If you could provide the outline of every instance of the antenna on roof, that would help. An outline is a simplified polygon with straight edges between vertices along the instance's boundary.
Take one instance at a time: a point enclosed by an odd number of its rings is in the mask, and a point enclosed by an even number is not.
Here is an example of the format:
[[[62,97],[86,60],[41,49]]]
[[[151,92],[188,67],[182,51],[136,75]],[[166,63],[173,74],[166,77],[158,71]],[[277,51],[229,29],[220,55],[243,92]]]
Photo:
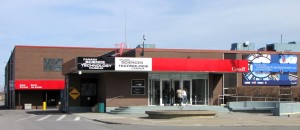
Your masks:
[[[283,37],[281,33],[281,35],[281,42],[282,44],[282,39]]]
[[[143,44],[142,53],[142,57],[144,57],[144,43],[146,39],[144,34],[143,36]]]
[[[125,24],[124,27],[125,31],[124,29],[125,33],[125,43],[127,43],[127,26],[126,28],[127,24],[126,22],[128,21],[126,21],[127,17],[126,8],[125,9],[125,16],[124,20]]]

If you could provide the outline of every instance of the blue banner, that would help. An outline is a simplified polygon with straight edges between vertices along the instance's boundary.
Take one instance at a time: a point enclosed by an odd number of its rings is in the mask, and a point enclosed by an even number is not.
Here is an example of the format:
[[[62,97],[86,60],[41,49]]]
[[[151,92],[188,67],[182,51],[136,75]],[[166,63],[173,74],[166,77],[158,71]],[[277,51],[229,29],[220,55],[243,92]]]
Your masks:
[[[252,54],[248,55],[243,55],[243,59],[244,59],[248,60],[249,70],[249,72],[245,73],[243,73],[243,85],[246,86],[270,86],[291,85],[297,85],[298,75],[297,76],[298,71],[297,66],[297,55],[281,54]]]
[[[251,70],[255,72],[297,72],[297,64],[284,64],[276,63],[272,63],[266,64],[268,63],[252,63],[254,64],[250,64],[252,65],[252,69]]]

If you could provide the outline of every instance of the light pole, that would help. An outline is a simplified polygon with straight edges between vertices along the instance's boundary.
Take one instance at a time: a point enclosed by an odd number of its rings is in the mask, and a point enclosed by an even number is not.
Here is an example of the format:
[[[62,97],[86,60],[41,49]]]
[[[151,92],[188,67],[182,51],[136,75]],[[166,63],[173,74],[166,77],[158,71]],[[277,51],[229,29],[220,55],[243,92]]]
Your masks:
[[[144,57],[144,43],[146,39],[145,40],[145,35],[143,35],[143,44],[142,53],[142,57]]]

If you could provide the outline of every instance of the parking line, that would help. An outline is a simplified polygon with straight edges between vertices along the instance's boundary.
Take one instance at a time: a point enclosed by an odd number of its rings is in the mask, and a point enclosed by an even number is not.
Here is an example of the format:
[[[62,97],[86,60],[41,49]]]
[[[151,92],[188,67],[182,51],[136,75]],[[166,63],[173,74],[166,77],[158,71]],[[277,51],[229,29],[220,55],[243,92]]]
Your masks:
[[[75,121],[79,121],[80,119],[80,117],[78,116],[73,120]]]
[[[57,119],[56,120],[56,121],[60,121],[61,120],[67,116],[66,114],[65,114],[61,116]]]
[[[37,115],[32,115],[32,116],[24,118],[22,118],[16,121],[22,121],[36,116]]]
[[[36,121],[41,121],[50,117],[51,116],[53,115],[48,115],[44,117],[39,119],[39,120]]]

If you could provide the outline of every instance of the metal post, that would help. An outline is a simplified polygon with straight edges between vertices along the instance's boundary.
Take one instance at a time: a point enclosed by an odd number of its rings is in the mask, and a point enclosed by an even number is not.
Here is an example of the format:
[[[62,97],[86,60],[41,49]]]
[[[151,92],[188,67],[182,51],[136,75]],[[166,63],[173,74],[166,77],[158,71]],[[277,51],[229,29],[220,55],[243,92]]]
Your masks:
[[[45,101],[47,104],[47,91],[46,93],[46,97]]]
[[[222,79],[222,103],[223,105],[225,101],[223,100],[225,100],[224,97],[225,91],[224,78],[224,74],[223,72]],[[224,56],[223,54],[223,58],[224,60]],[[219,105],[219,104],[218,103],[218,105]]]
[[[21,107],[20,101],[21,99],[20,91],[19,90],[18,99],[19,101],[18,102],[19,110]]]
[[[65,90],[65,103],[66,109],[66,113],[69,113],[69,101],[68,97],[69,83],[69,75],[66,75],[66,81],[67,79]]]
[[[8,90],[10,91],[10,102],[9,100],[10,104],[9,102],[10,108],[11,109],[13,109],[12,100],[13,102],[13,91],[12,90]]]
[[[197,105],[197,96],[195,94],[195,105]]]
[[[142,53],[142,57],[144,57],[144,43],[146,39],[145,40],[145,35],[143,35],[143,44]]]
[[[283,38],[281,33],[281,35],[281,42],[282,44],[282,40]]]

